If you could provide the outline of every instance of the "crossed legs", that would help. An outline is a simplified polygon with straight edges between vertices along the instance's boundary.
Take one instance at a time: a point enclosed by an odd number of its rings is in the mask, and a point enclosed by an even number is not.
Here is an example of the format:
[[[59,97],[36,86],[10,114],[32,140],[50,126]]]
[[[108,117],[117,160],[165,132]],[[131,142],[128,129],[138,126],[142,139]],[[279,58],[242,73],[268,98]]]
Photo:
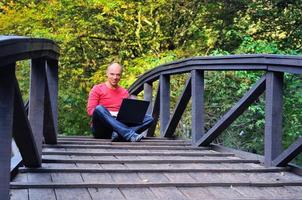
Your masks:
[[[114,139],[112,136],[116,139],[120,138],[119,139],[127,141],[132,141],[141,133],[149,127],[150,127],[153,121],[153,119],[150,115],[146,115],[142,124],[125,124],[116,120],[105,107],[101,106],[97,106],[95,110],[94,109],[93,118],[92,117],[93,124],[92,131],[95,138]],[[116,134],[111,134],[114,133]]]

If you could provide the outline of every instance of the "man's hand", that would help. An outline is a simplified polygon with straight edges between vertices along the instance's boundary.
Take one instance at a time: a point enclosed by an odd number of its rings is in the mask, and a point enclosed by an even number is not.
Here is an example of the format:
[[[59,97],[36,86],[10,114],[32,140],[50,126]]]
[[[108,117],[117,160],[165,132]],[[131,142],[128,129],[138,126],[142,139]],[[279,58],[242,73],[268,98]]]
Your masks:
[[[135,95],[131,95],[130,94],[129,99],[137,99],[137,96]]]

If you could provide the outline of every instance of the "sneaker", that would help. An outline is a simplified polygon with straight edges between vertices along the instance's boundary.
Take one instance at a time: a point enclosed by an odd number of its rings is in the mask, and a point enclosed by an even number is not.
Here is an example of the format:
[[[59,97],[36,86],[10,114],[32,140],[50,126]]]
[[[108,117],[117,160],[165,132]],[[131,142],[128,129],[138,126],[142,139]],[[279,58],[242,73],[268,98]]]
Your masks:
[[[141,141],[144,136],[144,134],[139,134],[135,135],[136,136],[131,137],[130,141],[133,142],[137,142]]]
[[[118,142],[119,141],[119,137],[118,133],[114,132],[112,132],[111,142]]]

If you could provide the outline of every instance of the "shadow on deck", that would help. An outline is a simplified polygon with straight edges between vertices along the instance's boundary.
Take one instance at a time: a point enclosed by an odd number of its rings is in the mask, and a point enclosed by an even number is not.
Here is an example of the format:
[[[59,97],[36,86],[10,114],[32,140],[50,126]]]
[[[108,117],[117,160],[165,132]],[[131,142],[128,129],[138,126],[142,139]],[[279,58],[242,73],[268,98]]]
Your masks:
[[[286,168],[266,168],[260,164],[258,160],[240,158],[232,153],[215,151],[208,147],[192,147],[190,141],[182,140],[171,140],[160,138],[146,138],[138,143],[112,143],[108,140],[94,139],[90,137],[58,137],[58,145],[43,145],[42,167],[37,169],[19,168],[19,174],[12,180],[10,189],[11,200],[18,199],[45,199],[49,200],[72,199],[90,200],[103,199],[183,199],[302,199],[302,177],[289,172]]]

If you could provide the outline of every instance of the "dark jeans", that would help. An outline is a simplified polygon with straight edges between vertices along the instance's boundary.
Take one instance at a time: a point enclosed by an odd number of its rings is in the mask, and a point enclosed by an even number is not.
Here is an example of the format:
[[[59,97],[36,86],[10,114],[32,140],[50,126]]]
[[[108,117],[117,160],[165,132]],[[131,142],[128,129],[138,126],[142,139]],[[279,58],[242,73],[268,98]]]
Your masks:
[[[150,127],[153,121],[153,120],[152,116],[148,115],[146,115],[144,119],[142,124],[125,124],[117,120],[110,113],[104,106],[97,106],[93,113],[92,122],[93,122],[92,131],[95,138],[110,139],[112,138],[112,133],[113,131],[117,133],[121,138],[127,141],[130,141],[132,137],[136,137],[139,133],[141,133],[145,130]]]

